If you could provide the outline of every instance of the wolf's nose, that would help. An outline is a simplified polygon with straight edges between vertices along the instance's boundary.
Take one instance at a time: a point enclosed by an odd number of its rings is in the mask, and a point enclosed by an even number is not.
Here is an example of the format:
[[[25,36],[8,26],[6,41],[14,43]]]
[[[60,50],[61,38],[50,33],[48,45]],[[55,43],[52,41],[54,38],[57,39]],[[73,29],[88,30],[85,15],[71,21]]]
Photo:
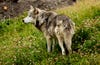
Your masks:
[[[21,21],[24,22],[24,20]]]

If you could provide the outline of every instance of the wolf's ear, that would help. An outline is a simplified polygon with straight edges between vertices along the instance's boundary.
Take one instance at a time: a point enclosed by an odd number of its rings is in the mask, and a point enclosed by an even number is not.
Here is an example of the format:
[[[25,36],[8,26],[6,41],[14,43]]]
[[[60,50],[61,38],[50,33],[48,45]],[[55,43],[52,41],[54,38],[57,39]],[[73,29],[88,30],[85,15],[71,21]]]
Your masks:
[[[34,8],[34,13],[35,15],[39,14],[39,9],[38,8]]]
[[[34,6],[30,5],[30,9],[33,9],[33,7]]]

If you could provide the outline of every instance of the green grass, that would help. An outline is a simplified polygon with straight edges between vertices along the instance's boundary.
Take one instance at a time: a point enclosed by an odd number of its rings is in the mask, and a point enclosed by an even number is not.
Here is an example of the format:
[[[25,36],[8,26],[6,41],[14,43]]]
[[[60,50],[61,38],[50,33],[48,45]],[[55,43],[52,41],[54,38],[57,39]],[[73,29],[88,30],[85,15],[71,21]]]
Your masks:
[[[73,38],[73,44],[72,46],[73,50],[73,54],[72,54],[69,56],[63,56],[61,55],[61,51],[58,44],[56,44],[56,46],[55,50],[51,53],[47,53],[46,46],[46,41],[42,33],[38,30],[31,24],[25,24],[21,21],[26,15],[26,13],[18,17],[11,19],[6,19],[5,21],[1,21],[0,24],[0,65],[100,65],[100,1],[98,0],[83,0],[79,2],[78,2],[72,6],[66,7],[68,8],[57,9],[56,12],[58,12],[60,14],[65,14],[69,16],[76,24],[76,28],[75,32],[76,32]]]
[[[74,4],[74,6],[71,6],[63,8],[57,10],[58,13],[67,15],[67,16],[71,17],[74,22],[75,22],[77,26],[81,26],[80,25],[82,22],[83,21],[87,19],[91,19],[97,17],[95,16],[100,16],[100,1],[98,0],[90,0],[86,1],[88,0],[82,0],[84,1],[80,1]]]

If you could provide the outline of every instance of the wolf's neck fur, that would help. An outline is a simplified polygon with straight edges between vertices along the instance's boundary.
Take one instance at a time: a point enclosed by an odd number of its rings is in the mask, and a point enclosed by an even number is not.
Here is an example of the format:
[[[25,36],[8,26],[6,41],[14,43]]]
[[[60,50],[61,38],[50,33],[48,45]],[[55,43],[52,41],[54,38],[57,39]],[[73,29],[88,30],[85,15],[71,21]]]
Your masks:
[[[51,22],[55,19],[53,18],[57,16],[57,14],[53,12],[50,12],[52,11],[47,12],[43,10],[43,12],[42,10],[38,16],[36,23],[36,25],[35,25],[39,30],[44,31],[40,29],[43,29],[40,27],[45,27],[43,28],[48,29],[50,27],[51,23],[53,27],[55,25],[55,21],[53,22]]]

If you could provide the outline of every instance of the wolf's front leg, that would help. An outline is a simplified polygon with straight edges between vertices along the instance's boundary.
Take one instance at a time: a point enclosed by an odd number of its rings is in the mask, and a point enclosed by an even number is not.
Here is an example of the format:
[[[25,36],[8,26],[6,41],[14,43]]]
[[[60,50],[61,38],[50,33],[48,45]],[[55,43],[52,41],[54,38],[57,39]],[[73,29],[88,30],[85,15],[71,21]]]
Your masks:
[[[48,52],[51,52],[51,42],[50,38],[46,38],[47,42],[47,48]]]
[[[55,43],[55,39],[52,39],[53,43],[52,44],[52,51],[54,51],[56,41]]]
[[[45,37],[47,42],[47,51],[50,52],[51,52],[51,37],[48,35],[44,34]]]

